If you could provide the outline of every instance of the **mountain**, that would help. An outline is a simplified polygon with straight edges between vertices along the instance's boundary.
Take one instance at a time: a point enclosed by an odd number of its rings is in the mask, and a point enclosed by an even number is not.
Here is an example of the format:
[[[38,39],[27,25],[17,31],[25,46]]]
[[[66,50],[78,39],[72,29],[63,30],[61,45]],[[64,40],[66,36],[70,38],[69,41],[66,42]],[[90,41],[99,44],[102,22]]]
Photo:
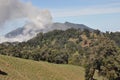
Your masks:
[[[20,27],[22,28],[18,28],[6,34],[5,37],[10,38],[16,36],[20,34],[22,34],[22,33],[24,29],[24,27]]]
[[[25,42],[19,42],[21,43],[14,42],[14,44],[12,43],[6,42],[1,44],[0,47],[1,52],[0,54],[8,55],[12,55],[13,56],[27,59],[31,59],[39,61],[40,60],[47,61],[53,63],[62,64],[60,63],[67,64],[72,64],[84,66],[85,65],[84,61],[87,59],[84,57],[82,57],[87,55],[82,55],[83,53],[87,53],[87,50],[83,47],[88,47],[92,45],[95,41],[97,44],[97,37],[104,36],[99,33],[98,35],[98,32],[91,32],[87,30],[85,30],[70,28],[70,29],[64,30],[56,30],[50,31],[46,33],[39,33],[33,38]],[[76,55],[81,57],[79,58],[77,58],[73,56]],[[67,22],[66,24],[68,24]]]
[[[59,23],[58,22],[48,25],[46,25],[45,28],[41,29],[40,27],[40,29],[36,29],[34,32],[34,33],[45,32],[51,31],[56,29],[59,30],[65,30],[71,28],[75,28],[76,29],[80,28],[82,30],[87,29],[91,31],[93,31],[93,29],[88,27],[89,26],[87,26],[83,24],[78,24],[67,22],[63,23]],[[16,37],[20,35],[24,35],[24,32],[26,28],[24,27],[20,27],[22,28],[19,28],[10,32],[5,35],[6,38],[12,38]],[[26,33],[32,35],[32,29],[31,29]]]
[[[87,29],[90,31],[93,31],[95,29],[90,28],[87,26],[83,24],[77,24],[68,22],[62,23],[56,23],[58,22],[54,23],[51,25],[49,26],[48,24],[48,31],[57,30],[55,29],[60,30],[66,30],[70,28],[80,29],[79,28],[82,30]]]

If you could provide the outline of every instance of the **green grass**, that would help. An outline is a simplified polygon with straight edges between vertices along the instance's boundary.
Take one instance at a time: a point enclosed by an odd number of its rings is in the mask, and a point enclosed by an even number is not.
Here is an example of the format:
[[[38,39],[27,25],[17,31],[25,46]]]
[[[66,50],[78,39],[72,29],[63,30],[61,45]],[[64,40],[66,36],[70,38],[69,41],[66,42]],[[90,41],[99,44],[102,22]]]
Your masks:
[[[40,61],[39,62],[31,60],[22,59],[11,57],[0,55],[0,70],[4,71],[5,72],[9,74],[7,75],[1,75],[0,73],[0,80],[84,80],[84,69],[82,67],[70,65],[56,64],[49,63]]]

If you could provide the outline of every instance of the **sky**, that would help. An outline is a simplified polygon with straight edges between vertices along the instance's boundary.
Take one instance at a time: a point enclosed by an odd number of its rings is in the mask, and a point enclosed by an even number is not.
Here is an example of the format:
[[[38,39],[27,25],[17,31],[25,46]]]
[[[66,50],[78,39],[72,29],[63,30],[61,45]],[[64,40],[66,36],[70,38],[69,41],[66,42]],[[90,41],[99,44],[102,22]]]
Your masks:
[[[24,3],[30,3],[40,9],[46,9],[50,11],[52,15],[53,21],[54,22],[63,22],[63,23],[67,21],[70,22],[74,23],[83,24],[87,25],[87,26],[92,28],[101,30],[102,31],[120,31],[120,0],[19,0],[22,1]],[[2,30],[1,32],[0,30],[0,35],[3,35],[10,31],[22,26],[26,23],[25,22],[24,20],[13,20],[12,22],[8,22]],[[6,27],[9,23],[9,28],[6,28]],[[11,26],[13,27],[10,27]]]

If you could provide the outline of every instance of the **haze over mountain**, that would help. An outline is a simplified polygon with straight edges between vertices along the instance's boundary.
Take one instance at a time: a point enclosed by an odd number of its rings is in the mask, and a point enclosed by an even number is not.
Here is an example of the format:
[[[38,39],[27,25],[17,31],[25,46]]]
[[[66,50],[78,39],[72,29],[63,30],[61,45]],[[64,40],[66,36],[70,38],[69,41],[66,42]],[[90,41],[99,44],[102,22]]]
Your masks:
[[[12,38],[14,37],[10,38],[11,37],[7,38],[4,36],[0,36],[0,44],[1,42],[5,42],[9,41],[7,42],[21,41],[19,42],[25,41],[31,38],[36,35],[36,31],[40,29],[43,29],[45,25],[53,23],[52,22],[52,17],[50,12],[49,11],[49,10],[44,9],[40,9],[33,5],[31,4],[33,3],[24,3],[19,0],[0,0],[0,30],[2,31],[1,29],[5,27],[3,25],[8,24],[6,23],[12,21],[12,20],[21,19],[21,20],[25,18],[27,19],[27,23],[25,24],[23,28],[25,29],[20,29],[19,27],[19,30],[21,30],[16,33],[14,33],[14,36],[16,37]],[[9,29],[11,28],[7,25],[7,29]],[[18,34],[21,33],[22,30],[22,34]],[[16,34],[19,36],[15,36]]]
[[[45,3],[52,3],[47,0],[43,1],[37,1],[38,4],[34,4],[37,2],[33,0],[31,0],[28,2],[27,0],[23,1],[25,0],[0,0],[0,35],[6,35],[1,37],[0,38],[0,42],[4,42],[9,41],[9,42],[20,41],[20,42],[29,40],[30,39],[40,32],[47,32],[56,29],[60,29],[64,30],[73,27],[77,28],[76,27],[88,25],[95,29],[99,29],[102,31],[106,31],[106,30],[110,31],[114,31],[119,30],[119,27],[115,27],[115,26],[119,26],[119,20],[115,21],[117,19],[118,19],[119,15],[114,14],[114,15],[105,16],[107,15],[105,14],[118,13],[120,12],[120,10],[118,5],[120,4],[117,2],[106,1],[110,3],[106,4],[106,2],[102,1],[98,2],[97,0],[97,7],[95,4],[87,4],[89,8],[85,7],[86,1],[81,2],[80,0],[75,1],[73,0],[69,1],[71,2],[64,1],[58,2],[54,1],[56,5],[50,4],[49,5]],[[18,24],[14,22],[12,23],[15,24],[10,26],[9,24],[4,27],[3,25],[4,25],[8,23],[17,19],[20,20],[18,19],[22,20],[20,21],[17,22],[22,22],[23,17],[24,18],[27,18],[27,22],[29,23],[19,24]],[[86,25],[79,24],[72,24],[68,22],[64,23],[53,23],[56,22],[63,22],[68,21],[78,23],[82,23]],[[94,3],[96,1],[90,1],[90,3]],[[104,4],[102,5],[98,3],[103,2]],[[67,6],[72,6],[70,7],[65,7]],[[24,26],[24,27],[19,26],[21,25]],[[10,33],[6,34],[8,31]],[[60,7],[63,6],[63,8]],[[70,4],[72,3],[73,5]],[[118,7],[114,7],[117,6],[118,6]],[[45,10],[48,9],[50,10]],[[20,27],[22,28],[17,28]],[[82,28],[84,27],[79,27]],[[87,2],[89,3],[89,1]],[[64,6],[63,4],[64,2]],[[12,29],[13,31],[11,31]],[[81,5],[82,4],[84,5]],[[95,6],[92,6],[93,5]],[[108,26],[109,25],[111,26]],[[14,30],[15,29],[17,30]]]
[[[83,24],[77,24],[68,22],[62,23],[57,22],[55,23],[45,25],[43,28],[40,28],[34,27],[34,25],[31,26],[31,23],[30,26],[33,27],[26,30],[26,25],[20,28],[17,28],[17,29],[10,32],[6,34],[4,38],[7,39],[8,42],[19,41],[19,42],[26,41],[34,37],[35,37],[36,34],[40,32],[46,33],[47,32],[54,30],[65,30],[71,28],[75,28],[76,29],[80,28],[82,30],[87,29],[91,31],[95,30],[91,28],[90,28],[87,26]]]
[[[49,25],[46,25],[45,28],[41,29],[39,29],[35,30],[36,33],[41,32],[46,32],[51,31],[56,29],[59,30],[65,30],[69,28],[73,28],[78,29],[78,28],[83,29],[81,30],[87,29],[91,31],[93,31],[93,29],[86,26],[87,25],[81,24],[77,24],[68,22],[62,23],[57,22]],[[10,32],[5,35],[6,38],[14,38],[20,35],[26,35],[24,33],[25,27],[20,27],[22,28],[17,28],[17,29]],[[25,33],[28,34],[32,35],[32,31],[34,30],[31,29],[27,32],[29,33]]]

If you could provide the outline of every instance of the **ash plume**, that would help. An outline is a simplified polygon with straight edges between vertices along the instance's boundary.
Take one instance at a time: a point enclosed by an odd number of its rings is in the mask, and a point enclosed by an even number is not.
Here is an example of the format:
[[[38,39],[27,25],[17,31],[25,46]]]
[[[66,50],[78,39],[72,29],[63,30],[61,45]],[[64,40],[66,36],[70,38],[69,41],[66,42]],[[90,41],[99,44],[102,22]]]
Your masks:
[[[5,23],[15,19],[27,18],[28,21],[29,22],[24,25],[24,29],[22,33],[22,34],[19,35],[13,38],[9,38],[3,37],[5,36],[0,37],[0,42],[6,42],[6,41],[10,42],[19,41],[19,42],[26,41],[33,37],[37,34],[38,30],[43,29],[46,27],[44,26],[52,23],[52,18],[50,12],[47,10],[42,10],[34,6],[30,3],[23,3],[18,0],[0,0],[0,27],[1,25],[0,29],[2,29],[2,28]]]

